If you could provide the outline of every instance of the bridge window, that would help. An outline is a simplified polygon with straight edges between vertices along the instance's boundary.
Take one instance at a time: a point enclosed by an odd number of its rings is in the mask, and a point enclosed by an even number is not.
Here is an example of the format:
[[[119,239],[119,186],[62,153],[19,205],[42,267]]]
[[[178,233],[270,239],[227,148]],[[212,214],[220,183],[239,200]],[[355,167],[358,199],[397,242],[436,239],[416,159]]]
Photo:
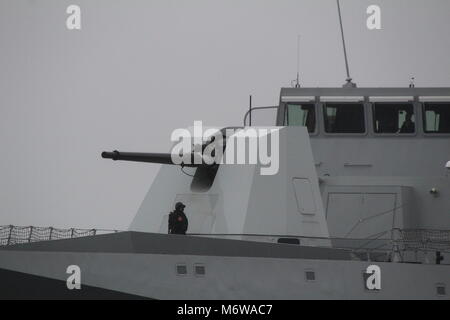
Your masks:
[[[357,103],[327,103],[324,108],[325,131],[328,133],[365,133],[365,125],[364,108],[363,104]]]
[[[290,126],[307,126],[308,132],[312,133],[315,132],[316,123],[315,110],[315,104],[287,104],[287,109],[285,123]]]
[[[415,132],[415,120],[414,109],[412,104],[390,103],[375,103],[373,107],[374,125],[375,133],[398,133],[402,134],[413,133]]]
[[[424,103],[424,129],[426,133],[450,133],[450,103]]]

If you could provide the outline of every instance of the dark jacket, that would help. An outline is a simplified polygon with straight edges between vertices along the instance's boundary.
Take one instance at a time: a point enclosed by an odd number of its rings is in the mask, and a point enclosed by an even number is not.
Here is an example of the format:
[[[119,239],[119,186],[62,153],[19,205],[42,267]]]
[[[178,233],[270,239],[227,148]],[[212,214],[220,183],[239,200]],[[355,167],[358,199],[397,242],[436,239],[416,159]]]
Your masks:
[[[188,220],[186,216],[183,211],[179,210],[175,210],[169,214],[168,231],[169,234],[186,234],[186,232],[188,228]]]

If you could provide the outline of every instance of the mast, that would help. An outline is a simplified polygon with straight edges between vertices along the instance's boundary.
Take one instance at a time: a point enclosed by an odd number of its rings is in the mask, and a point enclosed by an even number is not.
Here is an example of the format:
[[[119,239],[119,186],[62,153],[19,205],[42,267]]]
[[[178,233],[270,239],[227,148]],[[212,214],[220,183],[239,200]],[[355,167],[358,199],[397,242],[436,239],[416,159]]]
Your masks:
[[[341,14],[340,4],[340,0],[336,0],[337,2],[337,6],[339,19],[340,25],[341,34],[343,47],[345,62],[347,78],[346,79],[346,83],[342,86],[345,87],[354,87],[358,86],[356,84],[352,82],[352,79],[350,75],[348,60],[347,55],[345,40],[343,26]]]

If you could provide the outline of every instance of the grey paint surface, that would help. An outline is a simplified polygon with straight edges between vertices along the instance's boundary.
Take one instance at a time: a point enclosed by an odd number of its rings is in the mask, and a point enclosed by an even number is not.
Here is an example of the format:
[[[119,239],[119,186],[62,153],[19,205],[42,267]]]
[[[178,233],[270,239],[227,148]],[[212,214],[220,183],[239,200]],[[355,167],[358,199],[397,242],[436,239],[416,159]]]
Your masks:
[[[375,263],[357,261],[293,259],[217,256],[207,256],[194,254],[195,248],[192,254],[133,254],[125,253],[10,250],[0,250],[0,268],[28,273],[65,281],[68,276],[65,271],[68,266],[74,264],[80,266],[82,284],[160,299],[437,299],[449,299],[449,295],[438,297],[436,291],[436,284],[446,285],[448,291],[448,266],[416,264],[376,263],[381,269],[382,291],[370,292],[364,289],[363,271],[370,265]],[[209,248],[229,246],[232,251],[237,246],[234,241],[228,240],[226,244],[208,239],[202,239]],[[200,276],[194,274],[194,266],[199,264],[205,267],[206,275]],[[176,274],[176,266],[181,264],[187,266],[187,274],[182,276]],[[306,281],[305,272],[312,270],[316,273],[316,281],[310,282]],[[179,242],[186,241],[180,238]],[[262,244],[268,248],[268,244]]]

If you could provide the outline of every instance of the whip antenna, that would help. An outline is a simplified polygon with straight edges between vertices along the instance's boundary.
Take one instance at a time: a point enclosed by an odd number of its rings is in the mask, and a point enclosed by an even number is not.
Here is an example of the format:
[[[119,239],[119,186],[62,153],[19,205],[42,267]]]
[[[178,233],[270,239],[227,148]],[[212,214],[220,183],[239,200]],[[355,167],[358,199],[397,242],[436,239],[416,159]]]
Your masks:
[[[298,35],[297,40],[297,72],[296,83],[295,87],[298,88],[300,87],[299,78],[300,60],[300,35]]]
[[[300,68],[300,35],[298,35],[297,38],[297,68],[296,79],[291,81],[291,86],[296,88],[300,88],[299,72]]]
[[[338,13],[340,25],[342,39],[345,62],[347,76],[346,81],[346,83],[342,86],[347,87],[356,87],[356,84],[352,82],[352,78],[350,76],[349,66],[348,61],[346,48],[345,41],[343,26],[342,19],[341,15],[340,2],[339,0],[336,0],[337,2]]]

